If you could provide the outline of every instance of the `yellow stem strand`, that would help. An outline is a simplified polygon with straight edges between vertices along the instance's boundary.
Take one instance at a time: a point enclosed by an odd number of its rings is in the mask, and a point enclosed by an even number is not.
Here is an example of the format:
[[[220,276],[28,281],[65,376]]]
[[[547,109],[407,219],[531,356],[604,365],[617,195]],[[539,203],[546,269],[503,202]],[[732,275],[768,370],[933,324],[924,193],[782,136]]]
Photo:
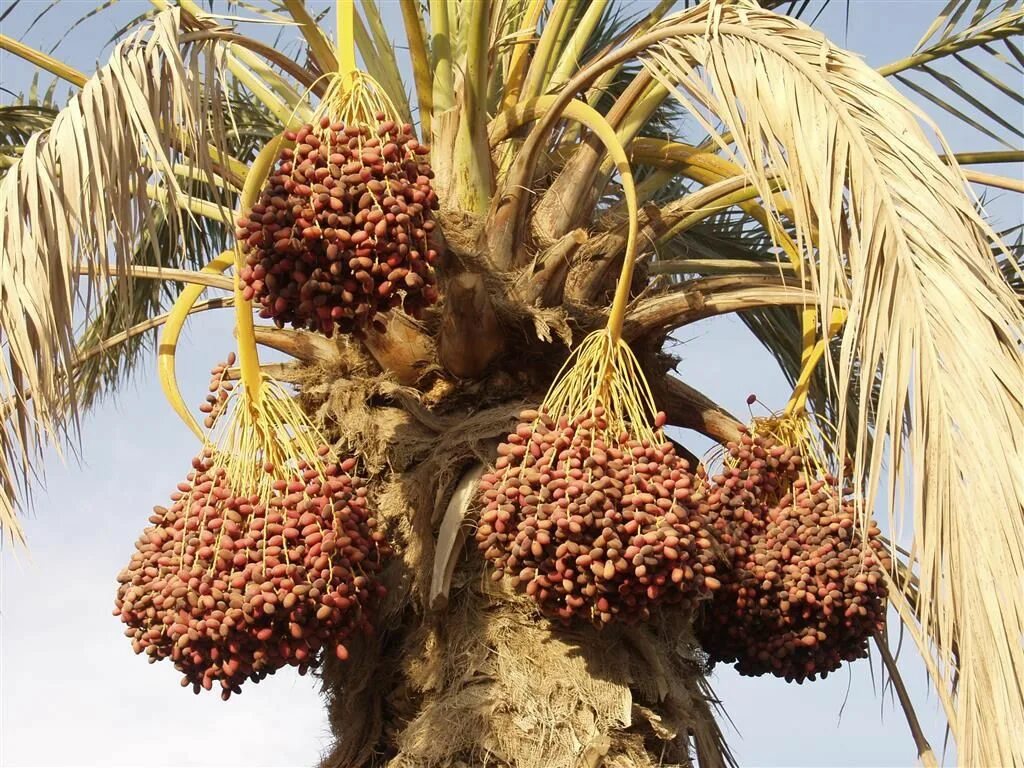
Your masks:
[[[746,182],[742,177],[734,177],[709,185],[679,201],[684,203],[690,197],[694,206],[693,212],[681,219],[659,236],[659,243],[663,243],[695,226],[702,221],[719,212],[735,205],[739,206],[759,196],[758,190],[750,182]]]
[[[720,173],[733,177],[742,177],[743,171],[739,165],[718,156],[687,145],[653,139],[641,138],[631,145],[634,157],[638,156],[650,163],[675,165],[682,174],[706,184],[710,179],[702,178],[709,172],[716,175]],[[785,412],[788,416],[805,404],[810,376],[820,357],[812,358],[816,351],[817,308],[808,306],[801,313],[802,338],[801,379],[807,382],[803,388],[794,391]],[[765,209],[748,199],[739,203],[741,208],[767,228],[774,241],[782,247],[799,275],[804,275],[805,261],[797,249],[796,245],[774,217],[768,215]],[[696,223],[695,218],[689,217],[670,231],[671,237]],[[773,201],[781,212],[789,211],[789,204],[778,194]]]
[[[563,117],[580,122],[592,131],[603,144],[620,175],[623,194],[627,204],[628,228],[626,251],[623,266],[609,318],[607,327],[615,344],[621,339],[623,325],[637,252],[638,218],[638,206],[636,189],[632,172],[626,152],[615,131],[603,116],[585,102],[574,99],[567,104],[562,113]],[[526,100],[505,111],[494,122],[490,139],[493,146],[495,127],[507,135],[526,123],[541,118],[556,101],[557,96],[545,96]]]
[[[596,105],[600,97],[604,93],[619,74],[625,62],[624,61],[611,67],[593,83],[587,92],[586,99],[592,106]],[[675,4],[676,0],[661,0],[646,17],[633,31],[632,38],[638,37],[656,24]]]
[[[240,249],[236,247],[234,252],[235,260],[235,296],[236,328],[238,336],[238,353],[243,385],[248,389],[250,401],[258,405],[261,399],[262,379],[259,368],[259,356],[255,338],[252,302],[244,297],[240,283],[240,272],[245,263]],[[261,190],[286,140],[282,134],[269,142],[258,154],[248,173],[239,202],[239,208],[243,214],[251,209],[257,200]]]
[[[238,81],[245,85],[260,102],[286,127],[297,127],[310,118],[312,110],[308,103],[271,68],[253,56],[251,61],[243,62],[243,58],[237,54],[246,50],[238,46],[233,46],[226,59],[229,69]]]
[[[551,79],[557,69],[562,54],[574,31],[573,24],[579,4],[579,0],[568,0],[551,53],[549,57],[545,71],[542,92],[553,90],[555,86],[551,83]],[[596,4],[596,0],[589,0],[592,4]]]
[[[0,49],[5,50],[41,68],[74,85],[81,87],[89,80],[88,76],[81,72],[46,54],[0,33]]]
[[[1019,163],[1024,161],[1024,151],[1018,150],[1000,150],[998,151],[985,151],[956,153],[952,155],[939,155],[940,159],[944,162],[949,163],[954,159],[961,165],[980,164]]]
[[[175,411],[184,422],[197,436],[200,440],[204,440],[204,433],[185,403],[177,384],[175,364],[177,346],[185,321],[199,297],[205,289],[204,285],[189,284],[181,293],[169,313],[158,347],[158,375],[164,395]],[[202,272],[212,275],[220,275],[235,263],[233,251],[225,251],[203,268]]]
[[[231,213],[229,209],[207,200],[192,196],[180,194],[175,196],[174,201],[178,207],[191,213],[214,221],[223,222],[231,220]],[[152,200],[164,203],[169,203],[171,197],[166,189],[152,184],[146,187],[147,197]]]
[[[235,298],[237,339],[242,382],[248,391],[251,401],[258,403],[261,397],[262,379],[253,323],[251,301],[244,298],[238,268],[235,272]]]
[[[636,188],[626,152],[615,131],[603,116],[583,101],[573,100],[564,106],[561,116],[581,123],[591,130],[604,145],[619,172],[627,207],[628,227],[626,251],[615,297],[606,327],[587,336],[566,362],[544,400],[544,406],[552,416],[573,418],[602,404],[606,409],[607,425],[606,436],[615,441],[625,431],[638,438],[655,442],[656,436],[650,425],[656,412],[654,399],[639,364],[622,335],[638,244],[639,216]],[[541,118],[555,102],[555,96],[530,99],[506,111],[501,118],[511,130],[527,122]]]
[[[205,435],[186,405],[177,383],[175,367],[177,344],[186,319],[204,289],[203,285],[189,284],[179,296],[168,315],[158,349],[158,374],[165,397],[184,422],[202,441]],[[236,267],[234,282],[236,322],[239,335],[239,360],[243,370],[244,385],[254,387],[248,392],[255,403],[261,391],[258,354],[255,342],[251,302],[244,300],[238,289],[238,274],[241,263],[241,253],[237,248],[223,253],[203,269],[200,274],[219,275],[232,266]],[[248,210],[257,197],[276,157],[285,144],[283,134],[269,143],[261,152],[247,174],[241,197],[242,210]]]
[[[843,309],[834,309],[826,334],[814,344],[816,334],[813,324],[816,319],[816,310],[806,309],[805,315],[809,312],[813,313],[810,335],[811,343],[808,345],[808,333],[805,325],[804,334],[804,351],[800,376],[796,384],[792,395],[784,410],[784,415],[788,417],[802,414],[805,409],[813,373],[826,351],[828,343],[839,331],[847,318],[847,312]]]
[[[743,167],[712,152],[685,144],[644,137],[633,139],[630,145],[630,154],[637,161],[657,167],[676,170],[682,175],[706,186],[726,179],[744,175]],[[742,210],[764,226],[778,245],[783,248],[794,268],[801,270],[802,258],[796,245],[776,219],[768,214],[765,208],[751,201],[737,203]],[[791,204],[780,192],[772,196],[771,203],[778,213],[791,218],[793,214]]]
[[[338,69],[339,75],[345,77],[356,70],[355,45],[354,0],[336,0]]]

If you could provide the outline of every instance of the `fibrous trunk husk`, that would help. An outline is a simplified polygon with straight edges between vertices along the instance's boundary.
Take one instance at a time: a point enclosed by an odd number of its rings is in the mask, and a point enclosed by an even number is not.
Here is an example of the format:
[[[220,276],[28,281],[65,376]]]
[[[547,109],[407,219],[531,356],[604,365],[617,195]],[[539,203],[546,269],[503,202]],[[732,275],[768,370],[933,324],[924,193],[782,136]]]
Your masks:
[[[347,663],[330,658],[320,672],[336,742],[322,762],[323,767],[451,768],[487,765],[514,768],[637,768],[690,765],[695,747],[706,766],[730,762],[712,713],[712,702],[704,677],[706,660],[692,636],[690,614],[668,611],[649,624],[598,629],[590,626],[563,628],[540,617],[532,600],[492,581],[474,549],[461,552],[442,611],[429,609],[435,539],[451,493],[467,467],[492,461],[495,442],[512,428],[522,407],[534,407],[542,394],[528,376],[497,375],[470,388],[453,388],[443,402],[428,409],[426,396],[372,371],[372,364],[345,361],[346,378],[322,362],[309,366],[302,388],[304,404],[322,418],[340,444],[358,448],[380,522],[397,552],[382,576],[390,592],[375,619],[377,635],[351,645]]]

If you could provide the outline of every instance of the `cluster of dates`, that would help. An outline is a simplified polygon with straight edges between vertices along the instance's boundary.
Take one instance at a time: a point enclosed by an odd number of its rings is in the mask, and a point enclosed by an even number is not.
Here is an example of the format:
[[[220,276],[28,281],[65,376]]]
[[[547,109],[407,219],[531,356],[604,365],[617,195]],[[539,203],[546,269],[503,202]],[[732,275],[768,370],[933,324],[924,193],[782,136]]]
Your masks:
[[[389,549],[367,505],[365,486],[350,474],[353,459],[329,467],[325,476],[300,464],[292,481],[274,480],[270,499],[235,494],[208,449],[193,461],[193,472],[177,488],[169,508],[156,507],[127,568],[120,573],[115,612],[125,624],[135,652],[147,654],[151,661],[170,659],[197,693],[218,684],[225,700],[247,679],[259,680],[285,666],[296,666],[302,674],[320,661],[321,648],[347,659],[346,638],[356,631],[371,633],[373,608],[385,591],[375,578]]]
[[[478,545],[493,567],[496,580],[508,576],[536,600],[543,613],[564,622],[580,619],[600,624],[647,620],[657,604],[696,604],[719,586],[717,557],[700,512],[699,495],[693,495],[693,477],[685,460],[677,456],[671,443],[656,445],[622,436],[622,440],[607,442],[603,408],[571,422],[565,419],[556,422],[543,413],[528,411],[521,414],[521,423],[499,448],[495,469],[481,480],[483,510],[476,535]]]
[[[257,203],[239,219],[237,233],[246,261],[241,273],[245,297],[259,304],[262,317],[273,319],[280,328],[286,324],[331,335],[336,329],[345,333],[363,333],[373,322],[377,314],[399,306],[416,318],[438,298],[433,267],[439,255],[430,238],[435,225],[430,213],[439,206],[431,181],[433,174],[426,156],[430,150],[413,136],[411,124],[399,125],[380,114],[377,129],[322,120],[317,130],[311,124],[285,136],[296,144],[284,151]]]

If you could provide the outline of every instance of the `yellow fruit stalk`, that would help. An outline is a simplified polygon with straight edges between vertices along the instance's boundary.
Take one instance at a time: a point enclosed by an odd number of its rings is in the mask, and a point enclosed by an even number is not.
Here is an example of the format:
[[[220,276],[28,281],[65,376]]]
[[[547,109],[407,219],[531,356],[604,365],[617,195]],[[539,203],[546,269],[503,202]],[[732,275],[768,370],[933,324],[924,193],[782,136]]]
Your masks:
[[[175,356],[179,337],[186,317],[202,291],[202,286],[188,286],[175,303],[160,342],[158,364],[161,385],[172,407],[212,452],[216,464],[223,467],[232,486],[248,493],[257,493],[261,498],[270,495],[274,481],[286,478],[301,461],[322,474],[325,467],[339,460],[332,450],[323,455],[317,448],[327,442],[283,386],[261,372],[254,330],[252,301],[246,299],[240,286],[241,252],[236,248],[221,255],[204,268],[205,272],[220,273],[234,265],[235,315],[241,385],[231,392],[224,415],[209,434],[203,431],[185,405],[175,376]],[[240,212],[247,213],[255,203],[276,159],[288,142],[283,135],[274,139],[259,153],[247,175],[240,201]]]

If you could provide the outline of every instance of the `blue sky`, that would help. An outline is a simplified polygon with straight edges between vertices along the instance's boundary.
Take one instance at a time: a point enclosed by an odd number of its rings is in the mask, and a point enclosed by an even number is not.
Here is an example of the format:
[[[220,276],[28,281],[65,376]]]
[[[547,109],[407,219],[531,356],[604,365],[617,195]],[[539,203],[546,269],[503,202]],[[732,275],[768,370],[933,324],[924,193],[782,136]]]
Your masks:
[[[9,549],[0,556],[0,757],[1,766],[293,766],[314,764],[330,738],[315,681],[286,670],[224,703],[214,695],[197,696],[178,686],[179,674],[167,663],[151,665],[133,654],[112,609],[116,574],[126,563],[153,504],[160,504],[188,470],[195,440],[161,398],[150,358],[132,383],[83,422],[81,464],[51,456],[46,465],[47,482],[25,524],[32,550],[27,556]],[[825,681],[795,686],[772,679],[748,679],[720,666],[711,681],[732,720],[724,726],[741,764],[747,766],[913,766],[916,754],[901,712],[890,695],[879,692],[879,673],[865,660],[848,666]],[[695,324],[681,333],[673,350],[681,359],[678,374],[738,414],[746,414],[745,397],[754,390],[764,402],[781,407],[789,391],[771,358],[733,317]],[[838,44],[859,52],[872,64],[881,65],[908,53],[943,3],[936,0],[852,0],[846,29],[846,5],[836,0],[817,24]],[[213,312],[190,323],[177,360],[187,400],[198,403],[205,394],[209,368],[233,347],[230,314]],[[84,25],[59,47],[58,55],[86,71],[93,70],[102,44],[123,21],[150,6],[136,0],[122,0],[116,8]],[[943,748],[943,719],[907,639],[902,665],[933,747]],[[56,41],[51,28],[81,15],[99,0],[64,0],[24,39],[33,45]],[[995,149],[996,144],[929,108],[956,149]],[[1021,222],[1021,200],[1003,192],[989,203],[996,228]],[[25,0],[3,25],[3,33],[20,38],[33,17],[46,5],[42,0]],[[5,54],[0,57],[0,82],[14,91],[26,88],[32,70]],[[1009,101],[993,106],[1009,120],[1024,123],[1019,106]],[[683,440],[698,453],[709,446],[705,439],[686,433]],[[397,2],[386,0],[382,4],[399,30]],[[1002,166],[992,171],[1020,176],[1021,166]]]

